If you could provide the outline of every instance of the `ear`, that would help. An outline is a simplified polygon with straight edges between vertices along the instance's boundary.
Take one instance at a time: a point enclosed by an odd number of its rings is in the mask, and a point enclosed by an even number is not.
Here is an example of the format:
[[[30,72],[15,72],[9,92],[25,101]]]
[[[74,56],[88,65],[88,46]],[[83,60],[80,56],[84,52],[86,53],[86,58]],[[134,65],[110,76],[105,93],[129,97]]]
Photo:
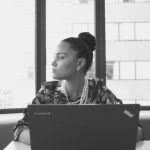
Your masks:
[[[85,58],[78,58],[77,65],[77,71],[79,71],[83,69],[86,64],[86,62]]]

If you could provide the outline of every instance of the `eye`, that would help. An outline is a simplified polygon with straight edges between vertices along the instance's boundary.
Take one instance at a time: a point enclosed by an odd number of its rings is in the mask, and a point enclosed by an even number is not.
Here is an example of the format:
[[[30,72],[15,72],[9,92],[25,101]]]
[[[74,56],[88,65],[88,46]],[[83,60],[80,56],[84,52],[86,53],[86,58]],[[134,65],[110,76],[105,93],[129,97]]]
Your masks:
[[[65,55],[63,54],[57,54],[56,57],[57,60],[63,60],[65,57]]]
[[[63,60],[64,58],[64,56],[62,55],[58,55],[56,58],[59,60]]]
[[[53,59],[56,61],[63,60],[65,58],[65,54],[59,53],[55,53],[57,54],[53,55]]]

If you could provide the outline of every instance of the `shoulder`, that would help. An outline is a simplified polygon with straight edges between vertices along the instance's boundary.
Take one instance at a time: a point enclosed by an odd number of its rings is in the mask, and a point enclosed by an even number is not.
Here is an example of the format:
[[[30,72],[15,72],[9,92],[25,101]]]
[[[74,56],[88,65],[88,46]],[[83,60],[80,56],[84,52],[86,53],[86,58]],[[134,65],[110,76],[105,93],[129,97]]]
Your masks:
[[[110,91],[110,89],[104,84],[104,80],[101,78],[91,78],[93,79],[88,79],[89,84],[89,88],[91,86],[97,88],[102,91],[106,93],[112,93],[112,91]]]
[[[99,78],[95,78],[91,79],[88,79],[89,83],[90,92],[94,94],[90,94],[92,95],[96,95],[92,97],[94,97],[96,101],[96,103],[107,104],[122,104],[122,101],[116,97],[114,93],[108,88],[105,86],[107,85],[105,85],[103,80]]]
[[[98,86],[103,87],[104,86],[104,82],[103,79],[99,78],[88,78],[89,86]]]
[[[36,96],[33,100],[33,104],[52,104],[57,102],[55,101],[58,101],[62,95],[62,93],[61,92],[57,90],[60,85],[60,81],[45,81],[47,82],[43,82],[41,85],[41,87],[36,95]]]
[[[54,90],[58,87],[60,86],[61,81],[56,81],[58,80],[54,81],[47,81],[42,83],[41,86],[42,87],[46,88],[44,89]]]
[[[42,95],[40,94],[44,95],[45,95],[45,94],[50,92],[50,93],[55,91],[57,88],[58,86],[59,88],[59,83],[60,85],[59,81],[46,81],[41,84],[41,88],[39,90],[37,94],[38,94]]]

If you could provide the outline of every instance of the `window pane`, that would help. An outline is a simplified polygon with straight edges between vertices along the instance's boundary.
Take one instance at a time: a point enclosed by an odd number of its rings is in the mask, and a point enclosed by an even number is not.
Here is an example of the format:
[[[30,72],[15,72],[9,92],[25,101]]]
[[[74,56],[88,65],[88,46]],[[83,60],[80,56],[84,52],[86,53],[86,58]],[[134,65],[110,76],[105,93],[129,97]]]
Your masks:
[[[0,48],[0,66],[1,70],[0,87],[0,108],[10,108],[25,107],[28,102],[32,100],[35,94],[35,72],[34,70],[35,66],[34,62],[35,53],[34,55],[35,47],[35,18],[35,4],[34,0],[2,0],[0,7],[0,16],[1,20],[0,29],[0,39],[1,43]]]
[[[89,29],[88,30],[90,33],[94,35],[95,34],[94,23],[90,23],[88,26]]]
[[[109,23],[107,24],[106,25],[106,41],[113,41],[118,40],[118,24],[110,23],[112,24]]]
[[[118,3],[122,0],[105,0],[105,3]]]
[[[120,0],[125,3],[126,2],[134,2],[134,0]]]
[[[107,80],[119,79],[119,62],[111,61],[107,61],[106,66],[106,76]]]
[[[126,62],[120,62],[120,79],[135,79],[135,63],[133,62],[128,62],[124,61]]]
[[[139,63],[137,60],[136,65],[136,75],[137,79],[150,79],[150,68],[149,70],[150,66],[150,62],[146,61],[148,62],[143,62],[139,61]]]
[[[88,30],[88,24],[84,23],[75,23],[77,24],[73,24],[73,34],[74,36],[78,36],[78,33],[83,31],[87,32]]]
[[[65,38],[72,36],[78,37],[77,36],[80,32],[84,32],[88,31],[94,35],[94,0],[71,0],[73,1],[65,0],[59,0],[55,1],[47,0],[46,3],[46,12],[46,17],[47,21],[46,25],[47,33],[46,41],[47,45],[46,44],[47,54],[47,61],[46,80],[52,80],[51,73],[51,63],[53,55],[53,53],[56,49],[58,43]],[[95,66],[94,64],[89,73],[90,76],[94,74]]]
[[[111,39],[111,33],[106,33],[107,37],[106,42],[106,62],[119,62],[119,80],[114,79],[116,78],[108,79],[108,77],[106,82],[108,87],[112,90],[117,97],[123,100],[123,103],[138,103],[142,105],[150,105],[150,74],[149,69],[150,63],[150,16],[149,18],[150,10],[150,5],[147,3],[139,3],[137,4],[133,2],[127,4],[119,3],[110,4],[105,2],[105,10],[107,10],[106,17],[105,15],[106,21],[106,30],[107,28],[107,24],[119,24],[118,30],[112,30],[118,34],[120,38],[116,41],[107,41],[107,39]]]
[[[150,0],[133,0],[136,2],[150,2]]]
[[[134,38],[134,24],[132,23],[121,23],[120,26],[120,32],[119,30],[120,36],[120,40],[133,40]]]
[[[150,40],[150,23],[136,23],[136,39],[139,40]]]

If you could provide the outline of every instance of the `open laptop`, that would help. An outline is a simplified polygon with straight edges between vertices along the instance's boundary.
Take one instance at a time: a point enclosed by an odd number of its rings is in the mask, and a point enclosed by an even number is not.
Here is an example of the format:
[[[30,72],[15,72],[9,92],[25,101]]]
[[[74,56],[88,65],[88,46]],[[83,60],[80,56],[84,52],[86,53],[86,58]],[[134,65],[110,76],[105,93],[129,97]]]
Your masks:
[[[29,105],[28,110],[30,130],[31,140],[31,146],[32,150],[135,150],[136,144],[137,129],[139,116],[139,112],[140,106],[136,104],[128,104],[120,105],[115,105]]]

